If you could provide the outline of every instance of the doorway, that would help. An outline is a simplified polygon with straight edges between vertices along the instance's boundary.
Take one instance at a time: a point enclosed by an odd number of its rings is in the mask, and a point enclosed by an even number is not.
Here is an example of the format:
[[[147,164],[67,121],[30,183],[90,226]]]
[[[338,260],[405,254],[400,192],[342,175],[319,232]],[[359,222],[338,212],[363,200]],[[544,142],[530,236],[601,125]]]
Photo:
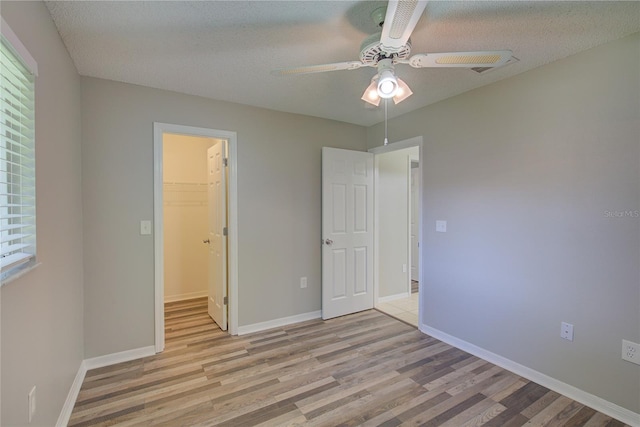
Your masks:
[[[163,182],[164,278],[164,302],[168,303],[204,297],[208,295],[207,283],[209,274],[208,251],[206,242],[208,231],[208,212],[211,207],[207,195],[207,150],[215,144],[226,144],[226,141],[210,138],[164,133],[163,138]]]
[[[237,335],[238,292],[237,277],[237,137],[235,132],[162,123],[154,123],[154,230],[155,295],[154,299],[155,313],[155,349],[157,353],[164,350],[164,316],[165,288],[171,289],[169,299],[200,296],[204,292],[207,296],[211,291],[200,289],[176,289],[174,281],[176,277],[165,277],[165,256],[170,256],[165,247],[165,238],[173,238],[175,234],[179,234],[181,238],[194,239],[185,227],[177,233],[169,228],[165,230],[165,216],[176,217],[175,208],[187,204],[207,204],[207,182],[192,176],[188,179],[178,179],[166,181],[164,175],[164,153],[173,137],[180,140],[179,144],[186,144],[197,140],[202,145],[215,145],[223,142],[228,153],[226,163],[226,176],[228,184],[227,207],[228,216],[226,234],[227,241],[225,246],[227,250],[225,266],[226,267],[228,296],[224,301],[228,312],[227,316],[229,333]],[[187,175],[197,173],[195,168],[181,167]],[[200,239],[199,244],[204,245],[208,244],[205,234],[205,239]],[[197,258],[200,251],[194,245],[195,251],[193,256]],[[175,176],[176,170],[172,167],[171,173]],[[165,205],[165,199],[174,204]],[[206,166],[203,172],[206,178],[207,171]],[[182,224],[190,227],[195,224]],[[180,146],[171,147],[179,150]],[[193,246],[195,242],[187,242]]]
[[[421,214],[422,199],[419,185],[422,180],[422,171],[420,167],[422,156],[422,136],[368,150],[375,154],[375,243],[374,302],[377,309],[418,327],[422,303],[419,297],[422,284],[420,244],[422,225]]]

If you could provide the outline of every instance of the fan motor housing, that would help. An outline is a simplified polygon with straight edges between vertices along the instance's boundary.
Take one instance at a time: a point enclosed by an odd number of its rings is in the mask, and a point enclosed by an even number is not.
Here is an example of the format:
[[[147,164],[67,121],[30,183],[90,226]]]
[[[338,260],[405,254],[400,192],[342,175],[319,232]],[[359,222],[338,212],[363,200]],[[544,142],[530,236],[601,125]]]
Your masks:
[[[384,50],[380,39],[381,33],[379,32],[366,38],[361,45],[360,52],[360,59],[363,64],[375,66],[379,60],[386,58],[392,58],[395,62],[399,59],[406,59],[409,57],[411,50],[411,44],[410,39],[397,53],[389,54]]]

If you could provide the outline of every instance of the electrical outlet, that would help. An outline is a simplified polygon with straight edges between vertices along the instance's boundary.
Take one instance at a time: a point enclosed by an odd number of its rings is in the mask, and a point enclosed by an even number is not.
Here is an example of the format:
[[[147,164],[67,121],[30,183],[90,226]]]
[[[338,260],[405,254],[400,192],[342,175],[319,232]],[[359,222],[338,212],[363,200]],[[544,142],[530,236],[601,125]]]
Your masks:
[[[36,411],[36,386],[33,386],[29,393],[28,394],[28,422],[31,423]]]
[[[625,340],[622,340],[622,359],[636,364],[640,365],[640,344]]]
[[[573,325],[565,322],[561,322],[561,332],[560,334],[561,338],[571,341],[573,341]]]
[[[300,280],[300,288],[305,289],[303,288],[307,288],[307,277],[301,277]]]

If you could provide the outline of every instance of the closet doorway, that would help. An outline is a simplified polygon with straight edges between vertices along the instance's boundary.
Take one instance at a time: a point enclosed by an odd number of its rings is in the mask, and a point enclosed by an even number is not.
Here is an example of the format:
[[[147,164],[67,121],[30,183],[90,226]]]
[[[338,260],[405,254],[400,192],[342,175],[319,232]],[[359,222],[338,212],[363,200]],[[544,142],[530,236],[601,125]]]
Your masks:
[[[164,302],[168,303],[204,297],[208,295],[208,279],[211,268],[208,255],[209,251],[207,242],[209,230],[209,209],[217,207],[209,205],[207,178],[207,150],[215,144],[226,144],[226,140],[166,133],[163,137],[163,169],[164,251]]]
[[[156,353],[164,349],[164,332],[165,304],[188,300],[207,299],[209,313],[222,330],[228,329],[231,334],[237,334],[237,214],[236,133],[232,132],[159,123],[154,123],[154,191],[155,305]]]

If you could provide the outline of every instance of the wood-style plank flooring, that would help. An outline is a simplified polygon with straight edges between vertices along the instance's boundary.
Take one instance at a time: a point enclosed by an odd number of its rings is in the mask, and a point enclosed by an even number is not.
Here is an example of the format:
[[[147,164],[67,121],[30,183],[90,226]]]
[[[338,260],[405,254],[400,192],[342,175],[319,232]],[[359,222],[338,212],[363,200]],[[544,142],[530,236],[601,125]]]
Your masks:
[[[366,426],[418,426],[472,427],[555,426],[616,427],[624,424],[523,378],[421,333],[417,329],[377,311],[371,310],[327,321],[315,320],[244,336],[232,337],[219,330],[206,314],[206,299],[166,304],[166,349],[160,355],[88,371],[71,417],[69,426],[126,426],[151,425],[174,426]]]

